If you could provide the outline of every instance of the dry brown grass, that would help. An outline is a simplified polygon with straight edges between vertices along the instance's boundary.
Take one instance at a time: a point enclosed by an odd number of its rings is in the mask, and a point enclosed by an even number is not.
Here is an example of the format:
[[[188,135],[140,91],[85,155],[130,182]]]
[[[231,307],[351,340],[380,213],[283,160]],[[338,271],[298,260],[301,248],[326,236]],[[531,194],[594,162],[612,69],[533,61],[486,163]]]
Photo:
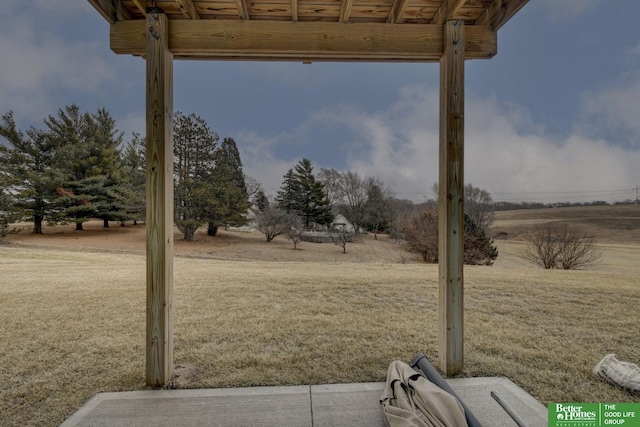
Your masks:
[[[437,361],[437,266],[399,262],[398,248],[391,241],[368,239],[348,247],[346,256],[335,245],[305,243],[296,252],[286,240],[263,243],[259,235],[223,232],[214,242],[202,235],[193,247],[177,242],[174,297],[176,384],[183,387],[219,387],[327,383],[384,380],[389,362],[395,359],[409,360],[420,350]],[[0,247],[0,343],[0,410],[3,425],[57,425],[97,392],[144,389],[144,241],[142,227],[96,229],[82,235],[71,231],[39,237],[27,234],[11,236],[11,245]],[[606,256],[597,267],[588,271],[547,271],[528,265],[514,255],[521,241],[498,241],[500,255],[494,267],[465,267],[466,376],[506,375],[542,401],[594,401],[607,402],[640,401],[640,397],[596,380],[590,370],[606,353],[615,352],[620,359],[639,363],[640,244],[602,244]]]
[[[532,230],[536,224],[551,222],[567,222],[581,227],[589,234],[594,236],[597,242],[606,243],[623,243],[638,244],[640,240],[640,205],[620,205],[612,206],[567,207],[496,212],[496,220],[492,228],[495,235],[507,232],[509,239],[520,239],[524,233]]]

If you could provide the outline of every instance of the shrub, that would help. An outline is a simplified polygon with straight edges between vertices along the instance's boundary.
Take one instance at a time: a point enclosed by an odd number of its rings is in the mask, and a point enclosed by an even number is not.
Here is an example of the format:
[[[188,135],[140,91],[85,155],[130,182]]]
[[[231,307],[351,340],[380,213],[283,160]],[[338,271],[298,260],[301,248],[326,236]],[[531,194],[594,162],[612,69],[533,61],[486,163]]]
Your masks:
[[[419,254],[424,262],[431,263],[438,263],[438,215],[435,210],[430,209],[422,212],[414,212],[407,215],[401,220],[399,229],[400,235],[406,242],[407,251]],[[483,229],[473,222],[466,214],[464,220],[464,263],[474,265],[492,265],[498,255],[498,251],[493,245],[493,241],[487,237]]]
[[[528,244],[520,254],[523,259],[547,269],[559,269],[572,270],[591,266],[597,263],[601,256],[601,252],[594,244],[594,238],[578,227],[567,224],[547,223],[536,227],[532,232],[526,234],[525,238]]]
[[[464,217],[464,264],[473,265],[492,265],[498,255],[498,250],[493,244],[493,240],[487,237],[483,228],[479,226],[466,214]]]

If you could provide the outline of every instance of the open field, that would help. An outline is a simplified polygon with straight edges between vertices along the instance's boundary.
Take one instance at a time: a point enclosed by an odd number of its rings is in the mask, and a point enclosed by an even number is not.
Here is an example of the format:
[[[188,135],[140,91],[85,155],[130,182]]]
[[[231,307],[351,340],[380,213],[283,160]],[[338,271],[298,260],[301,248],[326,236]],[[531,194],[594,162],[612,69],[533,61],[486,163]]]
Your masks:
[[[509,239],[518,239],[537,224],[551,221],[568,223],[580,226],[589,234],[593,235],[599,243],[623,243],[640,244],[640,205],[630,205],[608,206],[602,206],[553,208],[507,211],[496,212],[496,220],[493,226],[494,235],[501,233],[507,233]]]
[[[409,360],[420,350],[437,362],[437,266],[409,262],[395,242],[368,236],[360,243],[348,245],[346,256],[337,245],[302,243],[296,252],[284,238],[268,244],[257,233],[223,232],[213,239],[200,234],[195,245],[176,240],[174,299],[176,387],[218,387],[384,381],[388,364],[395,359]],[[71,225],[47,230],[45,237],[26,233],[10,236],[8,245],[0,245],[0,343],[0,410],[3,425],[57,425],[97,392],[144,389],[145,274],[144,269],[144,226],[103,229],[91,223],[86,232],[74,232]],[[494,267],[465,267],[465,376],[507,376],[543,402],[611,402],[640,401],[640,396],[611,386],[594,378],[590,370],[606,354],[615,352],[620,359],[640,363],[640,240],[628,237],[640,229],[640,210],[637,206],[628,227],[613,227],[620,213],[583,214],[584,218],[600,217],[603,224],[611,224],[610,232],[601,231],[597,220],[589,220],[606,239],[599,240],[605,256],[595,268],[585,271],[548,271],[529,265],[515,255],[522,242],[516,236],[535,220],[570,220],[535,211],[498,213],[496,226],[507,229],[507,240],[496,240],[500,254]]]

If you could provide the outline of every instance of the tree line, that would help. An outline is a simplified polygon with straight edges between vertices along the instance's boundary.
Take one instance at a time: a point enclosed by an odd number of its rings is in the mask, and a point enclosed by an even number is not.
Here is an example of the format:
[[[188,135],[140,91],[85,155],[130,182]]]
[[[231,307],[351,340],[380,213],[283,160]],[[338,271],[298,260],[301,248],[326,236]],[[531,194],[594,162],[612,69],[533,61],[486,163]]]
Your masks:
[[[208,235],[216,235],[218,228],[246,225],[250,211],[255,211],[255,225],[269,241],[282,233],[297,244],[305,230],[321,228],[331,230],[335,216],[342,215],[350,226],[348,231],[340,224],[340,237],[333,242],[346,249],[346,243],[363,232],[386,233],[405,242],[409,250],[419,253],[426,262],[437,262],[437,198],[417,205],[410,201],[395,198],[392,191],[378,178],[362,176],[358,172],[323,168],[316,175],[309,159],[303,158],[284,175],[281,187],[274,196],[265,194],[258,182],[244,174],[240,154],[233,138],[220,138],[200,116],[176,112],[173,118],[174,192],[174,223],[186,240],[194,241],[197,229],[206,226]],[[24,131],[18,129],[11,112],[4,115],[0,124],[0,134],[9,144],[0,146],[0,233],[11,232],[10,224],[19,220],[31,220],[34,233],[43,233],[43,224],[73,223],[78,231],[88,219],[102,219],[105,228],[112,221],[136,221],[145,217],[146,139],[135,133],[127,142],[108,111],[102,108],[93,113],[83,112],[73,103],[46,117],[42,130],[32,127]],[[498,254],[485,234],[492,220],[492,202],[490,194],[469,184],[465,188],[465,227],[469,250],[475,257],[468,257],[468,263],[490,263]]]
[[[355,171],[340,172],[335,169],[322,168],[316,176],[310,160],[304,157],[283,176],[283,181],[275,196],[270,198],[261,190],[256,197],[256,227],[265,234],[266,240],[270,241],[279,235],[285,235],[294,241],[294,246],[299,240],[299,235],[302,231],[322,229],[334,232],[343,231],[342,244],[344,249],[344,233],[346,224],[334,224],[337,215],[342,215],[349,224],[349,233],[357,235],[365,231],[382,231],[391,226],[393,198],[392,194],[379,179],[362,177]]]
[[[328,231],[334,243],[346,250],[346,244],[363,232],[373,232],[375,237],[383,231],[402,242],[407,250],[418,254],[424,262],[438,263],[438,225],[437,198],[417,205],[410,201],[395,198],[392,191],[379,179],[374,177],[363,177],[355,171],[340,172],[335,169],[323,169],[315,176],[311,160],[304,158],[284,175],[282,184],[274,198],[270,199],[260,190],[256,199],[256,228],[264,234],[268,243],[281,234],[292,241],[295,249],[305,230],[319,227]],[[493,202],[488,192],[468,184],[465,188],[464,249],[465,263],[491,265],[499,253],[487,233],[493,219]],[[334,216],[341,214],[351,226],[348,231],[333,222]],[[435,184],[433,188],[437,196],[439,187]]]
[[[73,104],[58,110],[57,114],[48,116],[42,129],[31,127],[25,131],[18,129],[11,111],[3,116],[0,123],[0,134],[9,144],[0,146],[0,226],[3,234],[11,231],[8,225],[21,219],[33,222],[32,232],[42,234],[44,224],[74,223],[77,230],[82,230],[84,223],[92,219],[101,219],[107,228],[110,221],[136,221],[145,217],[146,139],[136,134],[127,142],[108,111],[102,107],[94,113],[82,112],[77,105]],[[205,121],[196,115],[176,112],[173,120],[175,223],[187,240],[193,240],[196,229],[207,223],[209,234],[215,234],[218,227],[244,224],[244,215],[250,204],[248,182],[255,187],[256,181],[244,176],[239,153],[233,138],[224,138],[221,143],[217,134],[209,129]]]

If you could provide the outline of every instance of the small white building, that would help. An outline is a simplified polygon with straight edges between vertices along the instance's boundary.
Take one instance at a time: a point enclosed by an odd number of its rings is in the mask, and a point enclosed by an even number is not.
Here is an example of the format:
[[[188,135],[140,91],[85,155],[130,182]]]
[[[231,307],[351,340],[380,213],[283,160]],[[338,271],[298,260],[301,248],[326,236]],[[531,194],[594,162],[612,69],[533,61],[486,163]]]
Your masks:
[[[333,221],[330,225],[330,229],[350,232],[355,232],[355,227],[341,214],[336,214]]]

